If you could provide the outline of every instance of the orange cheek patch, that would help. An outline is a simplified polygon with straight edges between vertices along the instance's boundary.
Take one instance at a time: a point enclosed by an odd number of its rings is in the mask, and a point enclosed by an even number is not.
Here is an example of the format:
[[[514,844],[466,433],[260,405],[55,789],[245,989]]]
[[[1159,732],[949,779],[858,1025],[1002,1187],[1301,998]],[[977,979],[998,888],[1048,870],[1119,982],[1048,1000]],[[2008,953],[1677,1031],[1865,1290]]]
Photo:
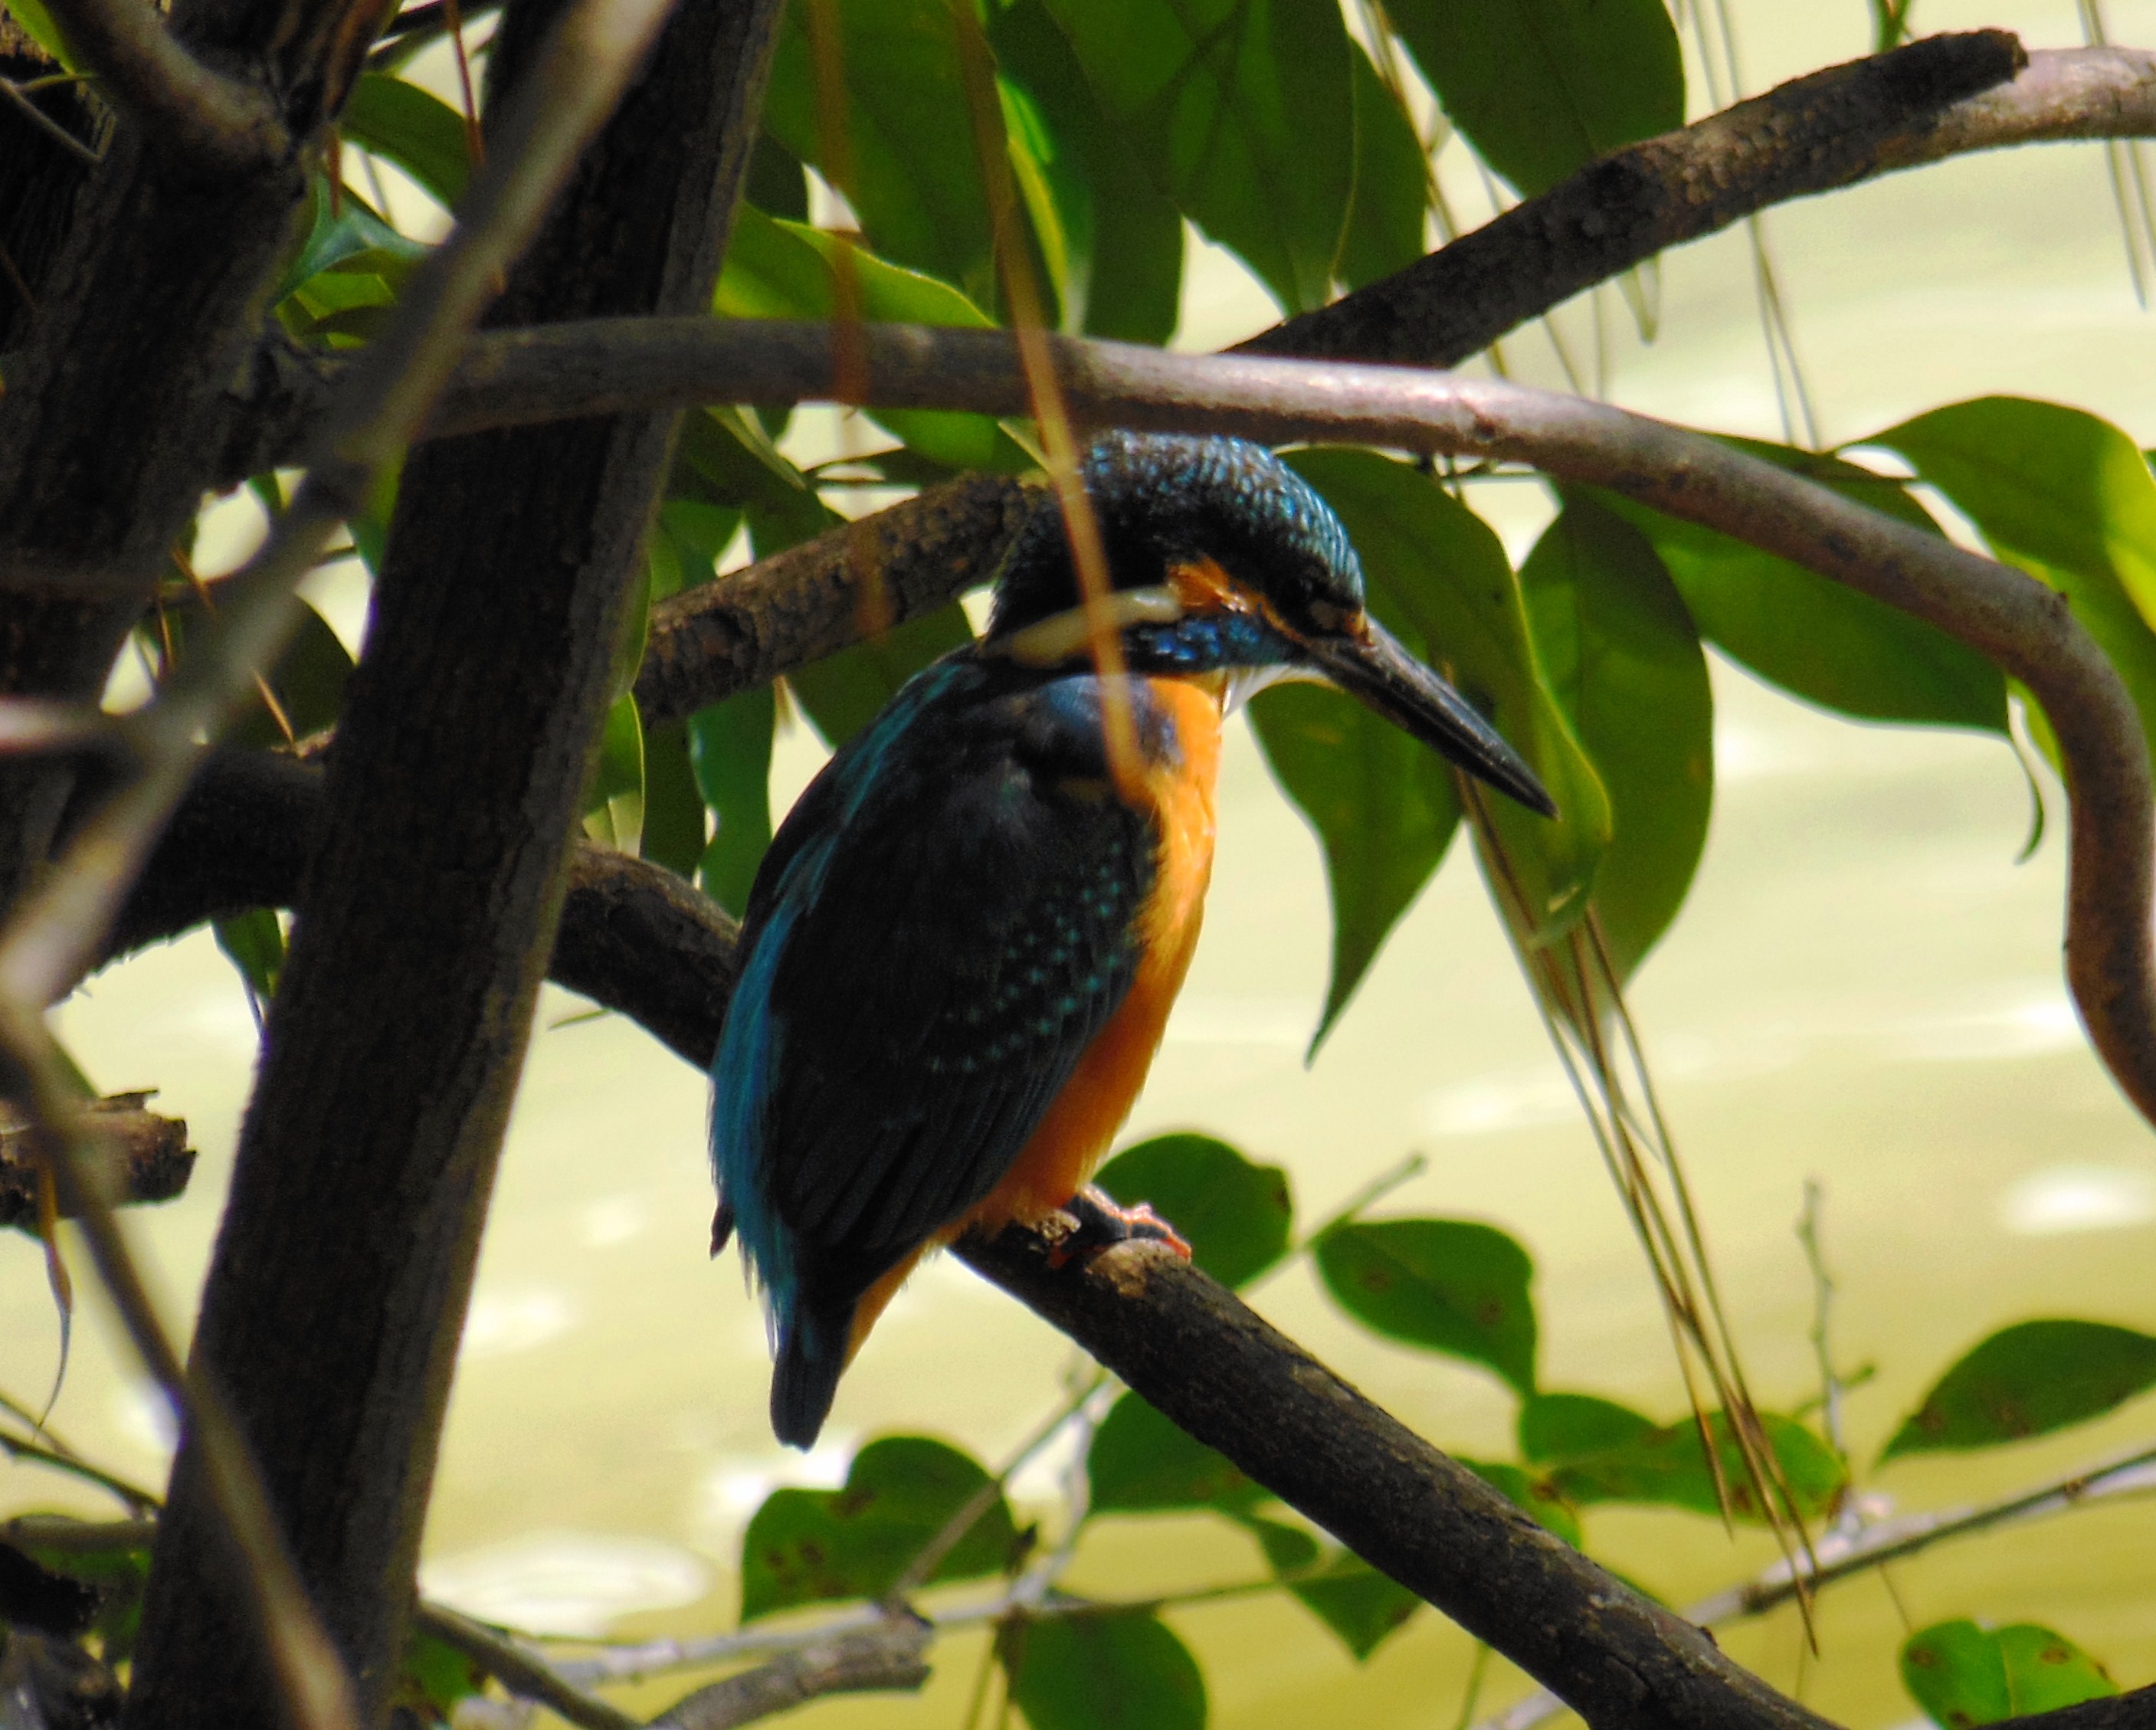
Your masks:
[[[1201,613],[1246,610],[1248,605],[1224,568],[1209,556],[1193,562],[1170,566],[1169,586],[1186,613]]]

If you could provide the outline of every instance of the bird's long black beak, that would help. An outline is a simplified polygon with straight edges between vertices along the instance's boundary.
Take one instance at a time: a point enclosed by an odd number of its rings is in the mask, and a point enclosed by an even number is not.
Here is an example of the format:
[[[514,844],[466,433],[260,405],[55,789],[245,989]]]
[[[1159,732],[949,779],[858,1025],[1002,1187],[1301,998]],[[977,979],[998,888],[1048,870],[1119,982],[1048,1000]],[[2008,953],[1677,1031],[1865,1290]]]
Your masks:
[[[1300,645],[1328,680],[1383,717],[1524,806],[1546,817],[1555,817],[1558,807],[1527,762],[1460,694],[1416,659],[1375,620],[1366,620],[1368,634],[1312,636]]]

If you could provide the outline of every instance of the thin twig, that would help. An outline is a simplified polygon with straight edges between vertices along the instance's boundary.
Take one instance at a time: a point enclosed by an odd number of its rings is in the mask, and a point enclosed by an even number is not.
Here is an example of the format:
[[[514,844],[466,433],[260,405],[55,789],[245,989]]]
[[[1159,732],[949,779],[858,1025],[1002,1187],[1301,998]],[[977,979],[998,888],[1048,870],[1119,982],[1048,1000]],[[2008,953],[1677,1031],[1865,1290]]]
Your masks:
[[[574,1686],[540,1657],[524,1650],[510,1638],[444,1606],[422,1602],[414,1610],[413,1621],[417,1629],[454,1648],[518,1697],[535,1702],[583,1730],[636,1730],[639,1720]]]
[[[749,1671],[698,1688],[651,1722],[654,1730],[731,1730],[829,1695],[852,1692],[918,1690],[930,1674],[924,1655],[936,1631],[930,1624],[911,1617],[893,1616],[875,1627],[823,1638]]]
[[[25,87],[10,80],[0,79],[0,94],[17,107],[35,126],[76,157],[93,167],[102,162],[102,153],[80,139],[35,105]],[[25,300],[29,299],[29,290],[18,275],[16,280]]]
[[[15,1437],[0,1430],[0,1450],[13,1458],[31,1460],[95,1484],[137,1511],[156,1508],[160,1503],[155,1493],[108,1472],[69,1451]]]

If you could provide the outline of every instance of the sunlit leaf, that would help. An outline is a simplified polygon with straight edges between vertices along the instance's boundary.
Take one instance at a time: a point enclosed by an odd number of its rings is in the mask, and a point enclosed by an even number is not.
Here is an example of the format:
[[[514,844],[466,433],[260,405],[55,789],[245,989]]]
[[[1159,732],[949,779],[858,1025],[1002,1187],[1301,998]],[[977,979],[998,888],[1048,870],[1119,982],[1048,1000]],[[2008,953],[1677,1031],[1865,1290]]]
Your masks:
[[[1195,1265],[1230,1287],[1240,1286],[1276,1263],[1288,1248],[1293,1214],[1288,1177],[1281,1167],[1255,1163],[1227,1143],[1202,1134],[1177,1133],[1156,1137],[1121,1152],[1096,1174],[1096,1183],[1124,1205],[1147,1203],[1190,1244]]]
[[[253,908],[211,921],[217,945],[239,973],[258,1011],[273,998],[285,957],[286,946],[284,932],[275,911],[267,908]]]
[[[698,885],[711,899],[737,917],[745,912],[754,875],[773,834],[768,783],[776,716],[773,688],[765,685],[696,712],[685,724],[690,758],[699,793],[712,817],[712,832],[696,869]]]
[[[1446,114],[1490,166],[1526,196],[1544,191],[1593,159],[1628,143],[1684,125],[1684,82],[1681,46],[1664,0],[1391,0],[1387,15],[1414,56]]]
[[[74,72],[80,70],[61,34],[41,0],[8,0],[7,12],[39,48],[65,70]]]
[[[1652,1419],[1619,1404],[1594,1396],[1560,1392],[1538,1394],[1522,1402],[1517,1420],[1517,1435],[1522,1457],[1532,1463],[1548,1463],[1625,1447],[1642,1440],[1657,1430]]]
[[[445,207],[454,207],[463,193],[471,172],[465,116],[427,91],[403,80],[375,73],[363,73],[356,83],[339,120],[342,138],[396,164]]]
[[[972,629],[962,606],[953,602],[804,667],[789,675],[789,685],[818,732],[834,750],[865,726],[910,678],[946,653],[972,640]]]
[[[1936,1624],[1909,1636],[1900,1655],[1901,1676],[1910,1695],[1942,1730],[1963,1730],[2116,1695],[2119,1691],[2101,1665],[2060,1634],[2038,1625],[2022,1623],[1989,1630],[1966,1619]]]
[[[1620,979],[1628,975],[1673,920],[1685,898],[1705,845],[1712,792],[1712,702],[1706,663],[1692,619],[1651,545],[1627,522],[1583,497],[1570,501],[1521,568],[1520,578],[1544,676],[1599,776],[1611,805],[1611,837],[1596,873],[1594,901]]]
[[[1474,1222],[1435,1219],[1404,1219],[1348,1224],[1326,1231],[1313,1245],[1316,1263],[1329,1293],[1358,1321],[1389,1337],[1487,1366],[1524,1396],[1534,1392],[1537,1323],[1531,1290],[1533,1266],[1526,1250],[1501,1229]]]
[[[1354,181],[1354,116],[1348,40],[1334,0],[1047,0],[1101,105],[1130,139],[1139,160],[1176,207],[1214,239],[1238,254],[1291,312],[1322,305],[1327,297]]]
[[[990,321],[974,303],[951,285],[892,263],[825,231],[767,218],[750,206],[740,209],[714,305],[721,316],[831,320],[840,307],[839,270],[850,270],[863,319],[967,328],[988,328]],[[1015,474],[1032,466],[1033,459],[990,416],[946,411],[879,410],[874,418],[909,445],[953,468],[991,468]]]
[[[959,1510],[990,1481],[985,1470],[968,1456],[942,1442],[920,1436],[885,1436],[870,1442],[855,1457],[843,1487],[832,1491],[784,1488],[772,1492],[752,1517],[742,1542],[742,1620],[747,1622],[793,1605],[824,1600],[873,1598],[886,1591]],[[1008,1505],[998,1494],[968,1535],[954,1546],[932,1576],[936,1582],[976,1578],[1001,1571],[1014,1559],[1018,1539]]]
[[[2148,735],[2156,741],[2156,480],[2127,435],[2093,416],[2058,405],[2010,398],[1989,398],[1937,409],[1867,440],[1896,450],[1977,526],[1994,552],[2070,597],[2075,618],[2098,641],[2135,698]]]
[[[1144,1612],[1104,1610],[1097,1614],[1066,1614],[1029,1620],[1007,1630],[998,1644],[1009,1677],[1009,1696],[1033,1730],[1204,1730],[1207,1717],[1206,1691],[1200,1666],[1178,1638],[1158,1618]]]
[[[1722,1507],[1695,1421],[1688,1418],[1600,1449],[1566,1457],[1549,1469],[1545,1480],[1553,1493],[1578,1507],[1601,1502],[1644,1503],[1718,1513]],[[1845,1470],[1828,1445],[1795,1419],[1769,1414],[1760,1419],[1800,1517],[1828,1515],[1838,1506],[1846,1485]],[[1765,1517],[1727,1418],[1717,1412],[1710,1419],[1731,1516],[1754,1522]]]
[[[1096,1513],[1134,1512],[1209,1507],[1232,1513],[1248,1510],[1267,1497],[1265,1492],[1224,1456],[1192,1438],[1134,1392],[1119,1399],[1093,1436],[1087,1458],[1091,1510]]]
[[[1655,546],[1703,637],[1759,675],[1802,698],[1860,719],[1964,726],[2005,733],[2006,724],[2005,682],[1996,666],[1935,627],[1822,576],[1696,524],[1669,517],[1614,494],[1596,493],[1596,498],[1640,529]],[[1733,446],[1803,475],[1856,502],[1933,533],[1938,527],[1901,484],[1835,459],[1748,440],[1728,439]]]
[[[1982,1448],[2046,1434],[2105,1414],[2156,1383],[2156,1337],[2113,1324],[2048,1318],[2017,1323],[1994,1333],[1953,1364],[1898,1430],[1881,1456],[1882,1461],[1908,1454]]]
[[[640,847],[644,801],[644,740],[640,717],[633,693],[624,692],[611,705],[602,732],[599,756],[582,821],[587,837],[623,853],[635,855]]]
[[[1025,95],[1036,125],[1023,133],[1055,205],[1066,257],[1064,323],[1087,334],[1152,345],[1165,344],[1175,328],[1180,302],[1183,237],[1180,213],[1144,171],[1123,131],[1103,115],[1066,40],[1040,0],[1019,0],[991,13],[988,33],[1006,81]]]
[[[1320,448],[1293,453],[1288,459],[1339,514],[1361,556],[1374,614],[1427,656],[1529,761],[1559,806],[1558,819],[1543,819],[1494,792],[1482,795],[1504,846],[1534,939],[1548,942],[1584,916],[1609,830],[1609,807],[1599,778],[1538,675],[1517,581],[1493,531],[1417,469],[1366,451]]]
[[[956,28],[948,6],[911,0],[806,0],[787,8],[774,58],[764,113],[764,126],[797,158],[813,166],[844,194],[871,246],[890,259],[957,285],[983,302],[993,300],[993,231],[982,180]],[[836,72],[843,95],[844,139],[827,137],[819,101],[814,29],[819,10],[833,28],[825,75]],[[1001,116],[981,117],[999,131]]]
[[[1412,123],[1359,44],[1353,45],[1356,158],[1355,192],[1337,264],[1337,279],[1348,288],[1358,287],[1391,275],[1418,259],[1424,251],[1428,178],[1421,146]]]

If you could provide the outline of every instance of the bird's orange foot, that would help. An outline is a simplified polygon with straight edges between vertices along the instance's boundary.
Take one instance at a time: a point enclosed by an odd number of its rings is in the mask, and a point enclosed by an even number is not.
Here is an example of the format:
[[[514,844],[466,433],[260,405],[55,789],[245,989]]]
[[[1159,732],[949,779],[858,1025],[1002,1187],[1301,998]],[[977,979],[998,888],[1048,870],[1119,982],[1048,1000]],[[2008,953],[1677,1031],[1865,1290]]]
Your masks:
[[[1089,1260],[1119,1243],[1133,1240],[1162,1243],[1182,1260],[1191,1260],[1191,1245],[1145,1203],[1125,1209],[1096,1187],[1088,1185],[1074,1195],[1063,1209],[1077,1222],[1077,1229],[1055,1245],[1049,1258],[1050,1267],[1059,1270],[1075,1260]]]

